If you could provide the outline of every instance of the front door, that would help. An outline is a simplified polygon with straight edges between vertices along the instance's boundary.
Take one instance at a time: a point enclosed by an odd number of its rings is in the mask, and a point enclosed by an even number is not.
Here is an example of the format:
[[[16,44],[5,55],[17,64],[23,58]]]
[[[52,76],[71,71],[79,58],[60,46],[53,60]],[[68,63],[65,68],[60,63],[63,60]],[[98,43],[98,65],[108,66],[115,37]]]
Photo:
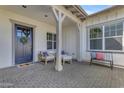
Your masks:
[[[15,27],[15,38],[16,36],[15,40],[16,38],[15,43],[15,64],[19,64],[23,63],[32,62],[33,60],[33,28],[19,25],[16,24]]]

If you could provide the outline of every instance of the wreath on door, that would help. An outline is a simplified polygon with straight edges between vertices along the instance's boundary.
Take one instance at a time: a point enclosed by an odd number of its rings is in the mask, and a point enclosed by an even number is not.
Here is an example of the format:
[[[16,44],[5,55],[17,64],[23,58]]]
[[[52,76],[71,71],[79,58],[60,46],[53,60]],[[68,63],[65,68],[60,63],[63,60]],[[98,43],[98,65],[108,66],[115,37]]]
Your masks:
[[[24,45],[28,42],[28,38],[30,34],[30,31],[29,30],[25,30],[24,28],[23,32],[25,36],[23,36],[20,38],[20,42]]]

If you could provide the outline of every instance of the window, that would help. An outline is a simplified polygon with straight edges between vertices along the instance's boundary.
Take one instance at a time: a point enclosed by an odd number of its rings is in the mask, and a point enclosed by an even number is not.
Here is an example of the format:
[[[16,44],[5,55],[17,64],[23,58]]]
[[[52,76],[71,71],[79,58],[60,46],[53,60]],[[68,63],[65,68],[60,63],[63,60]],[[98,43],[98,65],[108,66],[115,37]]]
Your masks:
[[[56,34],[51,33],[47,33],[47,49],[56,49]]]
[[[105,50],[122,50],[122,44],[123,30],[123,22],[121,22],[117,23],[108,25],[105,26]]]
[[[102,25],[98,26],[95,26],[89,29],[89,35],[88,33],[89,37],[89,47],[90,45],[89,49],[94,50],[122,50],[123,40],[122,41],[123,37],[123,22],[115,22],[111,24],[109,23],[104,24],[101,26]]]
[[[121,37],[118,37],[114,38],[106,38],[105,41],[105,49],[108,50],[122,50],[122,38]]]
[[[94,27],[96,28],[91,28],[90,31],[90,49],[102,49],[102,31],[101,27]]]

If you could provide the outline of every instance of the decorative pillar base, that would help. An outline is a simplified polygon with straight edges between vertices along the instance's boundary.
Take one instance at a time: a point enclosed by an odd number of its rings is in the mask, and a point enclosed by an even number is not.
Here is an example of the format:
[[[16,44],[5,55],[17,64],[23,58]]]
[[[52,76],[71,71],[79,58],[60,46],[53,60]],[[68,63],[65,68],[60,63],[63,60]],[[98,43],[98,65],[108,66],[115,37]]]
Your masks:
[[[63,70],[63,66],[61,65],[56,64],[55,66],[55,70],[58,71],[62,71]]]

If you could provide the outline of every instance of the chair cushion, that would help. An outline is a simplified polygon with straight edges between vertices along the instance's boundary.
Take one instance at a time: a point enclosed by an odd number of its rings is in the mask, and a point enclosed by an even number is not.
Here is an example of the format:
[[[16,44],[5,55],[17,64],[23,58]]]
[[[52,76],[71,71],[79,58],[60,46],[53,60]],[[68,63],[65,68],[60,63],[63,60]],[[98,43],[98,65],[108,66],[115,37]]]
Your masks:
[[[49,54],[47,52],[43,52],[43,56],[49,56]]]
[[[52,55],[48,56],[47,55],[46,60],[53,60],[55,57]]]
[[[96,59],[99,60],[104,60],[104,54],[99,52],[97,53],[96,54]]]

